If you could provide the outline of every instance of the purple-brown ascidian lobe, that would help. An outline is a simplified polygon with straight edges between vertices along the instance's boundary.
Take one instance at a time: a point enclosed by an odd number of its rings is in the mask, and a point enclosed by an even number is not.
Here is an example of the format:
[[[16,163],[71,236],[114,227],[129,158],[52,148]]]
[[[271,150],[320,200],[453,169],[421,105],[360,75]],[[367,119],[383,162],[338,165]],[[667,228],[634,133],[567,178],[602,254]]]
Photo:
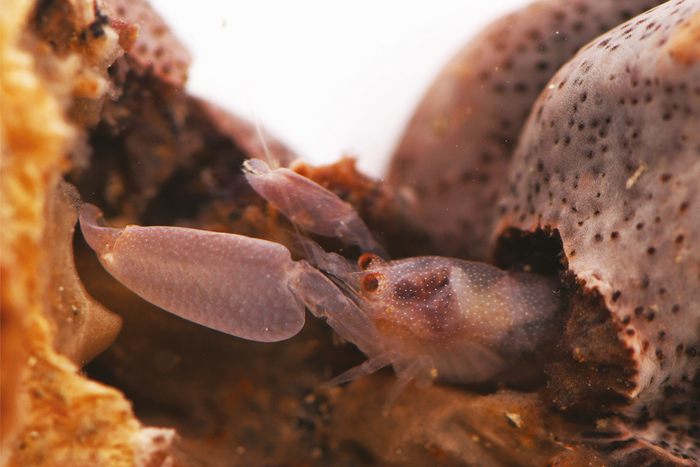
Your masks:
[[[496,235],[514,227],[529,232],[545,225],[559,230],[569,268],[589,292],[595,288],[602,298],[607,319],[615,329],[615,351],[603,355],[595,350],[596,335],[589,335],[576,357],[583,366],[604,366],[628,351],[631,363],[616,391],[631,404],[626,414],[657,417],[669,424],[665,437],[677,436],[675,441],[651,438],[700,459],[700,434],[693,423],[698,414],[687,403],[698,398],[700,383],[700,248],[700,61],[684,59],[700,50],[700,42],[681,40],[697,28],[700,2],[676,0],[636,18],[592,42],[556,74],[535,105],[522,134],[500,205],[501,213]],[[569,333],[583,335],[588,331],[569,322]],[[677,414],[677,424],[668,422],[671,412]],[[563,404],[582,402],[570,399]],[[655,433],[653,424],[646,433]]]
[[[417,215],[431,235],[433,253],[474,260],[484,260],[498,196],[505,178],[519,132],[533,104],[549,79],[578,49],[600,34],[662,2],[651,0],[590,0],[584,1],[549,0],[539,2],[499,20],[477,37],[450,62],[428,92],[413,118],[396,152],[389,173],[393,185],[408,187],[414,195]]]
[[[147,2],[140,0],[112,0],[106,4],[111,18],[118,18],[117,24],[125,22],[139,25],[138,34],[128,56],[132,66],[141,74],[148,72],[156,76],[161,80],[177,87],[184,86],[191,60],[189,53],[183,45],[177,40],[163,21],[150,7]]]

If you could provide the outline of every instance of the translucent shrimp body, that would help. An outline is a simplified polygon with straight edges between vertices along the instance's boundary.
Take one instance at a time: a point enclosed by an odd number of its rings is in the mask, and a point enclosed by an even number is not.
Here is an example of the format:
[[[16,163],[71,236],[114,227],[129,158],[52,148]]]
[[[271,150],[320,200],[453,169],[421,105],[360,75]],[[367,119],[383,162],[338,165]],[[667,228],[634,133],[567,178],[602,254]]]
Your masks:
[[[356,265],[333,253],[327,253],[310,240],[302,240],[306,259],[296,262],[281,244],[237,235],[173,227],[128,227],[122,230],[105,227],[98,208],[85,204],[80,217],[83,234],[109,273],[143,298],[181,317],[235,336],[258,341],[275,341],[292,337],[303,327],[305,307],[332,326],[344,339],[356,344],[370,360],[332,380],[331,384],[355,379],[391,364],[399,377],[390,400],[411,380],[427,385],[436,377],[455,382],[513,381],[528,378],[527,364],[551,336],[561,303],[554,291],[557,281],[536,274],[507,272],[486,264],[439,257],[419,257],[387,262],[375,253],[384,254],[356,213],[342,200],[304,177],[285,169],[272,170],[258,161],[248,166],[246,175],[255,189],[284,214],[310,232],[337,236],[347,244],[355,244],[365,251]]]
[[[454,382],[474,383],[492,380],[515,381],[531,377],[533,359],[542,345],[552,338],[561,302],[556,294],[557,280],[531,273],[507,272],[487,264],[440,257],[419,257],[387,262],[375,255],[364,254],[359,261],[362,272],[345,272],[334,266],[340,258],[316,251],[309,259],[312,264],[334,277],[375,325],[388,352],[394,352],[394,366],[408,367],[415,362],[422,361],[408,376],[426,382],[435,377]]]

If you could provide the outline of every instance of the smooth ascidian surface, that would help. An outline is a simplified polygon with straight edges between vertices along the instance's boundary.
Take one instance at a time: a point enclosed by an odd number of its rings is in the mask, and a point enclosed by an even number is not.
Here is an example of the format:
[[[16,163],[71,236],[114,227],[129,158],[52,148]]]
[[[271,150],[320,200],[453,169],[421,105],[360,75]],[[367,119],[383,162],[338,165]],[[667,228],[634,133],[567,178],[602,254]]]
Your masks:
[[[49,225],[46,232],[46,242],[49,246],[50,254],[47,259],[47,263],[53,285],[49,291],[52,313],[46,315],[55,326],[54,345],[57,352],[70,358],[75,364],[82,366],[111,345],[121,329],[122,317],[108,310],[88,294],[77,273],[74,260],[73,241],[76,224],[79,216],[75,205],[79,197],[74,187],[65,182],[60,182],[47,207]]]

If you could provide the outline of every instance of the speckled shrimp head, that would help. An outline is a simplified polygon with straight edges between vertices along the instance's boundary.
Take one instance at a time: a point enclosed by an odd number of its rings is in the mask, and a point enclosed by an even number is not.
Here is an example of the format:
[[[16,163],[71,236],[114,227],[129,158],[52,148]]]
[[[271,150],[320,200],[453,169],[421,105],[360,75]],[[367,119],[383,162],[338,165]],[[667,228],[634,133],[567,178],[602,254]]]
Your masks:
[[[388,352],[393,354],[392,362],[400,379],[428,382],[437,376],[451,382],[474,383],[492,380],[517,381],[531,378],[537,354],[543,343],[552,339],[561,302],[555,293],[556,280],[535,274],[507,272],[487,264],[440,257],[419,257],[387,262],[374,255],[364,254],[359,261],[362,272],[334,273],[334,256],[315,253],[309,261],[332,276],[370,318],[377,328]],[[344,381],[355,376],[357,369],[339,378]]]
[[[342,337],[358,346],[370,360],[332,380],[332,384],[352,380],[392,364],[399,378],[391,399],[412,379],[428,385],[435,377],[457,382],[480,382],[496,379],[514,381],[529,377],[519,370],[550,336],[560,303],[554,292],[556,282],[536,274],[504,272],[490,265],[439,257],[419,257],[390,262],[373,253],[364,253],[356,266],[335,253],[327,253],[310,240],[302,240],[307,260],[293,262],[289,251],[279,244],[238,235],[172,227],[130,227],[120,230],[100,225],[101,212],[94,205],[84,205],[80,218],[83,234],[107,270],[122,283],[148,301],[186,319],[233,335],[257,341],[278,341],[295,335],[304,324],[304,306],[335,329]],[[356,213],[348,205],[322,187],[286,169],[271,170],[263,163],[249,162],[246,175],[255,189],[297,224],[314,233],[338,236],[349,244],[358,244],[364,251],[381,251]]]

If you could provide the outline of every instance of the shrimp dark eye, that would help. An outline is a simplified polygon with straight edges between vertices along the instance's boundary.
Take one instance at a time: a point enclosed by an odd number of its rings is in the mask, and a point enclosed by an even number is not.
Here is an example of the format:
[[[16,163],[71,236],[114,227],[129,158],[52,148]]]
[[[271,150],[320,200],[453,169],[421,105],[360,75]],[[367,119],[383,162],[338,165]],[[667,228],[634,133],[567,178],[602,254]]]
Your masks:
[[[373,260],[373,255],[369,253],[364,253],[366,254],[362,254],[358,260],[358,264],[359,266],[362,270],[366,270],[371,264]]]
[[[376,292],[379,287],[380,283],[380,274],[367,274],[362,281],[362,286],[365,291],[370,292]]]
[[[382,258],[377,255],[370,253],[363,253],[358,260],[358,265],[362,270],[366,270],[372,267],[382,264],[387,264]]]

